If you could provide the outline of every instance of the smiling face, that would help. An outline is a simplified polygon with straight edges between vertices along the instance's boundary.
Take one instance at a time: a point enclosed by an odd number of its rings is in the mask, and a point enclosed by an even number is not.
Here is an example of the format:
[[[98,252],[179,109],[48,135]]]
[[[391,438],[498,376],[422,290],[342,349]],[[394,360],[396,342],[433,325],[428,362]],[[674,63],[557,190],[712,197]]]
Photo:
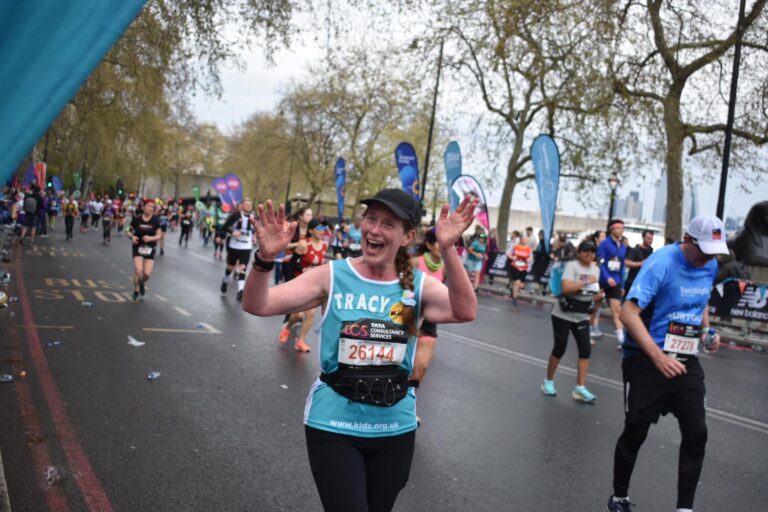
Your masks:
[[[415,235],[415,228],[405,231],[403,221],[387,208],[381,205],[374,203],[368,207],[361,224],[363,259],[368,264],[379,266],[389,264],[394,264],[395,256],[399,248],[406,246],[412,241]]]
[[[595,259],[596,251],[592,249],[588,249],[586,250],[580,250],[577,252],[577,256],[582,265],[589,266]]]

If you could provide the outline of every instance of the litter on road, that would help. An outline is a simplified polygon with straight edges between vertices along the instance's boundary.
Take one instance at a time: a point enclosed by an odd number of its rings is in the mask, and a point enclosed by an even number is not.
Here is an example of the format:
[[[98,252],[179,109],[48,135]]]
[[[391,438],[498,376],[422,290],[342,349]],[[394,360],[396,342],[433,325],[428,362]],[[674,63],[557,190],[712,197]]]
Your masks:
[[[135,347],[140,347],[146,345],[146,342],[140,341],[129,335],[128,336],[128,344]]]

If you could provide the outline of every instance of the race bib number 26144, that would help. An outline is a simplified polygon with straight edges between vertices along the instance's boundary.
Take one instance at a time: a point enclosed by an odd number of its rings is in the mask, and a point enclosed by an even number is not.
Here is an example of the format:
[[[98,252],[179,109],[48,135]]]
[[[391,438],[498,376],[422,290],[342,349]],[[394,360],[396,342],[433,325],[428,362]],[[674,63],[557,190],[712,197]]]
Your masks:
[[[409,336],[402,326],[389,321],[365,318],[354,322],[343,322],[339,338],[338,353],[338,363],[347,365],[358,366],[401,365],[405,359]]]

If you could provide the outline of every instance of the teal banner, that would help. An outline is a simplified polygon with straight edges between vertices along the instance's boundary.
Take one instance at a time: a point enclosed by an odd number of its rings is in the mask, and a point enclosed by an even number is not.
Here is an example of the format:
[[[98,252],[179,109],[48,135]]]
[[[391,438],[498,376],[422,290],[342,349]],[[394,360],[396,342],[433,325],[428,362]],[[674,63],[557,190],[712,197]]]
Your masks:
[[[13,1],[0,1],[0,110],[0,182],[4,182],[30,150],[140,10],[145,0],[33,0]]]
[[[446,148],[444,155],[444,160],[446,176],[446,182],[448,189],[449,204],[451,212],[455,210],[459,203],[459,197],[452,187],[453,183],[462,173],[462,159],[459,144],[455,141],[451,141]]]

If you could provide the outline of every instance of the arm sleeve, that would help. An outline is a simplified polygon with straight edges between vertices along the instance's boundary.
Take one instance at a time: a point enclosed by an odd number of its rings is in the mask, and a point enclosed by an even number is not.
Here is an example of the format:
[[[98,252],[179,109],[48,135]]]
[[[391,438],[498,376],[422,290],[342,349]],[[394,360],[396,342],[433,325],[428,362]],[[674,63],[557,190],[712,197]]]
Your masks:
[[[641,309],[645,309],[654,299],[664,281],[668,266],[667,262],[662,258],[652,258],[647,259],[641,268],[627,296],[627,300],[632,300],[636,302]]]
[[[236,211],[229,215],[222,229],[231,234],[234,230],[233,227],[235,223],[236,223],[240,216],[240,212]]]

